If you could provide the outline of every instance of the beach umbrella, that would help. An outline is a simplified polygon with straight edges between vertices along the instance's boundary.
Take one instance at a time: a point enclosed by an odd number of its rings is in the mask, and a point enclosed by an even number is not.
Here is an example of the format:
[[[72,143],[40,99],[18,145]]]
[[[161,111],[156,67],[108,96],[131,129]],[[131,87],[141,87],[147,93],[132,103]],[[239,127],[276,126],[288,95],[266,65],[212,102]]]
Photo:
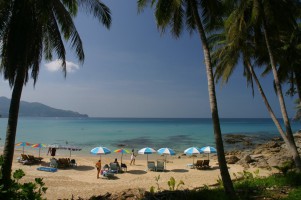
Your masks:
[[[111,150],[105,147],[99,146],[101,147],[97,147],[93,148],[90,152],[93,154],[102,156],[101,155],[103,154],[105,155],[106,154],[110,154],[111,152]]]
[[[39,143],[31,145],[31,147],[35,148],[39,148],[39,158],[40,156],[40,151],[42,147],[47,147],[47,145],[46,144]]]
[[[187,149],[183,152],[188,155],[193,155],[200,154],[201,153],[199,148],[195,147],[191,147]],[[194,163],[194,156],[193,158],[193,165]]]
[[[146,154],[147,156],[147,162],[148,160],[148,155],[151,154],[155,153],[157,151],[155,150],[154,149],[149,147],[145,147],[145,148],[139,150],[138,153],[139,154]]]
[[[208,161],[209,159],[209,154],[212,153],[217,153],[217,150],[213,147],[209,146],[205,146],[205,147],[200,148],[201,153],[207,153],[208,155]]]
[[[165,155],[165,169],[166,167],[166,159],[167,155],[175,155],[176,154],[174,150],[170,148],[166,148],[168,147],[164,148],[161,148],[156,152],[160,155]]]
[[[23,155],[24,153],[24,147],[26,146],[30,146],[31,144],[27,142],[20,142],[14,145],[18,146],[22,146],[23,148]]]
[[[128,150],[121,148],[122,149],[117,149],[113,151],[116,153],[121,153],[121,162],[122,164],[122,160],[123,154],[130,153]]]

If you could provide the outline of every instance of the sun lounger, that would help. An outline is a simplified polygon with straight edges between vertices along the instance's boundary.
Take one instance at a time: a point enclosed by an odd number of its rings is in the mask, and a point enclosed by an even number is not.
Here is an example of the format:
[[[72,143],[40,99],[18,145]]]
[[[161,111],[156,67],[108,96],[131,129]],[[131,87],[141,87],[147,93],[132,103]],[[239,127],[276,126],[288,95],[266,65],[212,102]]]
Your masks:
[[[70,164],[68,159],[66,158],[59,158],[58,161],[58,168],[66,168],[70,167]]]
[[[211,161],[207,160],[198,160],[196,164],[195,165],[196,168],[199,169],[206,169],[210,168],[209,162]]]
[[[165,169],[164,165],[164,161],[160,160],[157,160],[156,172],[157,171],[164,171]]]
[[[50,161],[50,167],[57,168],[58,167],[58,163],[56,159],[55,158],[51,158]]]
[[[102,175],[107,178],[109,179],[115,177],[114,173],[113,173],[109,171],[102,171]]]
[[[120,170],[118,165],[116,164],[118,163],[110,163],[110,168],[109,172],[116,173],[118,173],[119,169]]]
[[[33,164],[34,162],[34,160],[31,160],[27,155],[23,154],[21,154],[21,160],[20,158],[19,162],[25,165],[28,164]]]
[[[156,171],[156,169],[155,162],[153,161],[148,161],[147,164],[147,169],[151,171]]]
[[[194,166],[196,169],[200,169],[204,166],[203,165],[204,160],[197,160]]]
[[[38,163],[42,161],[40,160],[44,159],[40,157],[35,157],[32,155],[27,155],[30,160],[34,163]]]
[[[123,171],[127,171],[127,165],[123,163],[121,163],[121,170]]]
[[[210,168],[209,162],[211,161],[209,160],[204,160],[203,165],[203,169],[207,169]]]
[[[76,161],[74,160],[76,159],[71,159],[71,161],[68,157],[69,161],[69,163],[71,167],[76,167],[77,165]]]

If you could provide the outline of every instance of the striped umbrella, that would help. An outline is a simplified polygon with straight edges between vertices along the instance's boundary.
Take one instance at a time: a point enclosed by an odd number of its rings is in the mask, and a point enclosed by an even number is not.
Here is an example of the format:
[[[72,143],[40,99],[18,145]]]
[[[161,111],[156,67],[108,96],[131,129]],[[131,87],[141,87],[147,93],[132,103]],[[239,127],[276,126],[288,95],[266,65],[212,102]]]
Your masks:
[[[105,147],[103,147],[99,146],[101,147],[97,147],[93,148],[90,152],[93,154],[102,156],[100,155],[105,154],[103,155],[107,154],[110,154],[111,152],[111,150]]]
[[[128,150],[124,149],[120,148],[122,149],[117,149],[113,151],[116,153],[121,153],[121,162],[122,164],[122,160],[123,154],[130,153]]]
[[[20,142],[14,145],[18,146],[22,146],[23,148],[23,155],[24,153],[24,147],[27,146],[31,146],[31,144],[27,142]]]
[[[200,148],[201,153],[207,153],[208,155],[208,161],[209,159],[209,154],[212,153],[217,153],[217,150],[213,147],[209,146],[205,146],[205,147]]]
[[[164,148],[161,148],[156,152],[160,155],[165,155],[165,169],[166,167],[166,159],[167,155],[175,155],[176,154],[174,150],[170,148],[166,148],[168,147]]]
[[[31,147],[35,148],[39,148],[39,158],[40,156],[40,151],[42,147],[47,147],[47,145],[46,144],[39,143],[31,145]]]
[[[145,147],[145,148],[139,150],[138,153],[139,154],[147,154],[147,162],[148,160],[148,154],[152,154],[156,152],[156,150],[153,150],[155,149],[149,147]]]
[[[195,147],[191,147],[187,149],[183,152],[188,155],[193,155],[200,154],[201,153],[199,148]],[[194,156],[193,158],[193,165],[194,163]]]

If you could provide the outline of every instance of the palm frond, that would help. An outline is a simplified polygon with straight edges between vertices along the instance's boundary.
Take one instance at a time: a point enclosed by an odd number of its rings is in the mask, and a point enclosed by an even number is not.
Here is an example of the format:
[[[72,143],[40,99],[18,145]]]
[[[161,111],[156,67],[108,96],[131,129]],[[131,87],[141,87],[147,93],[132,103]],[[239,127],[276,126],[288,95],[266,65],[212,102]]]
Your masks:
[[[111,12],[109,8],[99,0],[76,0],[78,1],[78,5],[80,9],[84,9],[88,14],[92,13],[94,17],[98,19],[105,27],[109,29],[111,25]]]

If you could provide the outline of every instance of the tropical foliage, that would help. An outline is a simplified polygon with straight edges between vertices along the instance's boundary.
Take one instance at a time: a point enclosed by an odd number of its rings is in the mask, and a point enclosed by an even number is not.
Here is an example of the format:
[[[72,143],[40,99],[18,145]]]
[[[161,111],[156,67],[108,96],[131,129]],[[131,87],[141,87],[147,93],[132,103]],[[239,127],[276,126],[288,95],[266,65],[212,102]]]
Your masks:
[[[247,81],[253,86],[254,79],[263,98],[269,112],[279,132],[286,143],[294,159],[296,165],[301,171],[301,160],[296,147],[282,92],[281,84],[287,81],[291,81],[290,91],[294,88],[293,83],[297,83],[299,66],[298,47],[293,41],[298,42],[298,27],[297,23],[300,9],[300,3],[293,0],[280,0],[276,2],[268,0],[252,0],[242,1],[238,0],[232,1],[225,1],[229,10],[225,16],[224,25],[220,27],[220,32],[210,38],[211,46],[214,51],[212,55],[216,68],[215,77],[226,82],[234,71],[235,67],[242,63]],[[271,72],[273,73],[275,90],[278,98],[283,120],[285,125],[285,130],[284,132],[270,105],[265,95],[253,68],[257,66],[266,66],[264,74]]]
[[[56,0],[52,1],[46,0],[14,0],[8,1],[4,0],[0,0],[0,29],[1,51],[1,62],[0,69],[4,76],[9,82],[10,86],[13,88],[8,120],[6,138],[3,155],[4,155],[4,162],[2,168],[2,176],[1,181],[4,185],[4,190],[8,188],[11,177],[11,171],[18,118],[19,108],[23,85],[26,84],[31,74],[35,84],[38,77],[40,64],[43,57],[47,60],[51,60],[55,57],[61,61],[61,66],[66,76],[66,51],[64,41],[69,42],[77,57],[81,64],[84,60],[84,52],[82,42],[74,24],[73,19],[78,13],[78,9],[82,9],[96,18],[108,29],[111,23],[110,11],[108,7],[98,0]]]

